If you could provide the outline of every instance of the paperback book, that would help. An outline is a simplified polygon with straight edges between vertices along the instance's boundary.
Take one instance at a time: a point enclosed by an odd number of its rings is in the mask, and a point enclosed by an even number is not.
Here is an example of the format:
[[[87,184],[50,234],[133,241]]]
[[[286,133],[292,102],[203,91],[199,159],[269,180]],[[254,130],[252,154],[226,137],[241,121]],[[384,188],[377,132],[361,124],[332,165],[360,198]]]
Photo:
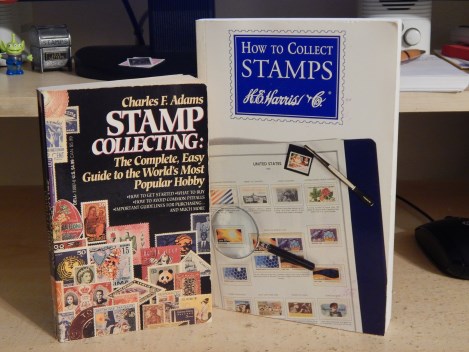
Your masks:
[[[38,88],[38,95],[50,253],[52,288],[58,340],[67,341],[97,336],[121,334],[143,329],[204,323],[211,320],[212,312],[209,222],[207,140],[207,106],[206,85],[191,77],[170,75],[168,77]]]
[[[390,320],[394,219],[400,57],[400,21],[385,19],[209,19],[197,21],[198,77],[207,83],[209,123],[210,191],[213,255],[213,292],[215,304],[227,310],[359,332],[383,335]],[[374,55],[367,55],[371,47]]]

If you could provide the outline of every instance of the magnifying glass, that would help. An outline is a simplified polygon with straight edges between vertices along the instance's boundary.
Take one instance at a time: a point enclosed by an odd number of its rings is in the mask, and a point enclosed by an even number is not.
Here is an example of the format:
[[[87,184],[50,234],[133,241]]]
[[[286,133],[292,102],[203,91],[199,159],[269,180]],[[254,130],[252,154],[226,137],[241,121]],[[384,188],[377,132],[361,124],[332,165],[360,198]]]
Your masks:
[[[279,257],[288,262],[302,267],[312,271],[315,267],[315,264],[303,258],[269,243],[260,240],[259,229],[256,222],[250,213],[239,207],[231,205],[222,207],[215,211],[211,218],[211,222],[213,238],[213,242],[216,250],[223,255],[232,259],[243,259],[248,257],[256,251],[261,250],[265,250]]]

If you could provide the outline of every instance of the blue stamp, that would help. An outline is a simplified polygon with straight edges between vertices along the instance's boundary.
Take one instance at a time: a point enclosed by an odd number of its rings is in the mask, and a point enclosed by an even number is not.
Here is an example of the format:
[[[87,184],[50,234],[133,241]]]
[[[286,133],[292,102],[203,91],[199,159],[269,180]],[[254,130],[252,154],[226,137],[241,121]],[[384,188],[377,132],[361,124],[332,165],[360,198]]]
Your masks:
[[[232,78],[233,90],[232,101],[235,115],[253,117],[291,118],[321,121],[340,122],[341,79],[342,71],[343,33],[335,32],[324,34],[307,33],[282,35],[276,34],[234,34],[232,38],[233,47],[233,69]]]

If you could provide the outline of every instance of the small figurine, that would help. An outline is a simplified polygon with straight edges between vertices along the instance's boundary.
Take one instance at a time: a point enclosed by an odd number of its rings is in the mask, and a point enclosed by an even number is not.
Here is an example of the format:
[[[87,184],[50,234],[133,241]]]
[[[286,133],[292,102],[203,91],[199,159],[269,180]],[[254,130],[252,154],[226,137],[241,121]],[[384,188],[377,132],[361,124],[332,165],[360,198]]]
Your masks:
[[[32,56],[30,53],[29,55],[23,54],[25,48],[25,44],[24,40],[20,43],[16,42],[14,33],[12,33],[12,40],[6,44],[2,41],[0,41],[0,50],[2,53],[0,54],[1,58],[6,59],[7,68],[6,75],[20,75],[24,73],[22,69],[22,65],[24,60],[32,61]]]

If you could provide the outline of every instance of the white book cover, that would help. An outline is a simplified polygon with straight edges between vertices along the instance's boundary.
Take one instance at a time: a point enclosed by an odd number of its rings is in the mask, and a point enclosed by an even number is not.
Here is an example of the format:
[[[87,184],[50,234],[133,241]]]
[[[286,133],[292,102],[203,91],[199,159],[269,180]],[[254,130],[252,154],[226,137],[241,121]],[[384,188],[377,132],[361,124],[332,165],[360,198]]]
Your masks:
[[[383,335],[390,320],[392,284],[400,56],[400,21],[387,19],[212,19],[197,21],[198,76],[206,82],[208,93],[210,180],[213,262],[212,282],[218,305],[225,309],[360,332]]]

